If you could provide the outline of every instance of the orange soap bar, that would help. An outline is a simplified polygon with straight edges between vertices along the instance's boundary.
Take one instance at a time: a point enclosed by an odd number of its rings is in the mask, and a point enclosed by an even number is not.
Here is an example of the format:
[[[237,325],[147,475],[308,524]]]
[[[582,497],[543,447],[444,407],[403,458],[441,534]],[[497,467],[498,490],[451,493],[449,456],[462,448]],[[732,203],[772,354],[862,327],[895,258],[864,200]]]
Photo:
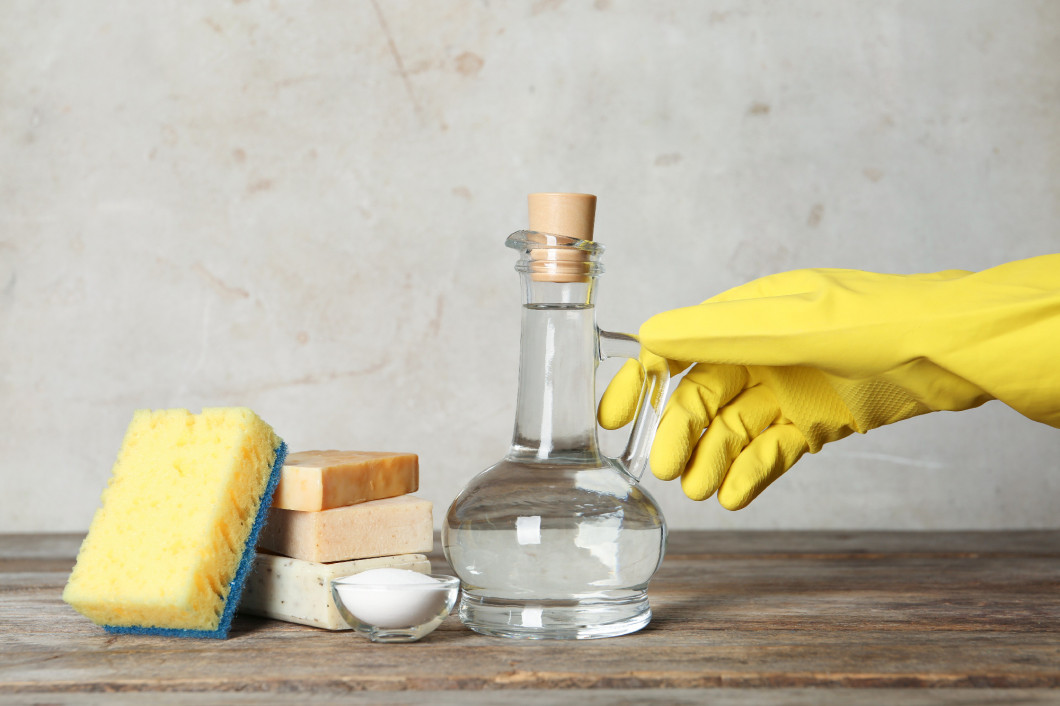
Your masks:
[[[418,489],[418,458],[415,454],[401,453],[344,451],[329,450],[291,453],[287,457],[272,504],[274,508],[307,511],[317,511],[347,506],[373,500],[394,497],[414,492]]]
[[[433,548],[432,502],[414,496],[405,495],[400,497],[377,500],[344,507],[312,512],[273,508],[259,538],[258,547],[274,553],[313,562],[332,562],[374,557],[430,552]]]

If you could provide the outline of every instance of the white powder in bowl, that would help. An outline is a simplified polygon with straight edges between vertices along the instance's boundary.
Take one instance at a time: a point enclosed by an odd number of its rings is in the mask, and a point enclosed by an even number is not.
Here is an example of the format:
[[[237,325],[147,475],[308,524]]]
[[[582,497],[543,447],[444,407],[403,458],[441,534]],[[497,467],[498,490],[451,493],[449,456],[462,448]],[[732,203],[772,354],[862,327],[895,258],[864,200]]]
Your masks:
[[[428,622],[445,609],[447,600],[447,589],[441,582],[429,576],[411,570],[380,568],[366,571],[335,581],[335,586],[347,610],[364,623],[382,628],[400,628],[416,626]]]

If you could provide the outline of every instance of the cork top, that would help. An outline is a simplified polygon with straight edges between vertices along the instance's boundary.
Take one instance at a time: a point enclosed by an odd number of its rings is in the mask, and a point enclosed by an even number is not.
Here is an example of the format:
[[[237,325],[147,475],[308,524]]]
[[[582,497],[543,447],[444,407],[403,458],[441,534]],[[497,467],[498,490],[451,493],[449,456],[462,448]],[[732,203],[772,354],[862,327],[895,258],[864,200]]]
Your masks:
[[[532,249],[530,255],[532,261],[531,274],[533,280],[562,283],[587,281],[588,252],[571,246],[578,241],[592,241],[596,206],[596,195],[572,193],[535,193],[528,196],[529,218],[528,223],[532,238],[549,246]],[[546,236],[557,236],[570,242],[560,242]]]
[[[597,196],[589,194],[569,193],[535,193],[528,196],[529,218],[528,224],[531,231],[555,235],[561,235],[584,240],[593,240],[593,234]]]

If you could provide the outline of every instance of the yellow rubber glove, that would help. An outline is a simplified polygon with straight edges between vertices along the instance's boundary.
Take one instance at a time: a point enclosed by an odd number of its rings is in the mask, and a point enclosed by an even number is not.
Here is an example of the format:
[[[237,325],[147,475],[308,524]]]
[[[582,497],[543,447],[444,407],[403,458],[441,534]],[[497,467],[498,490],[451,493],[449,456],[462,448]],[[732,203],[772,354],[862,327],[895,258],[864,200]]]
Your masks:
[[[721,505],[732,510],[743,508],[807,452],[815,453],[826,443],[931,411],[969,409],[996,398],[1031,419],[1060,428],[1060,255],[1047,255],[978,272],[952,271],[920,275],[890,275],[848,270],[799,270],[765,277],[723,293],[699,305],[662,313],[649,319],[639,330],[645,364],[659,364],[657,356],[665,359],[674,375],[693,366],[677,387],[666,406],[649,458],[654,475],[666,481],[681,476],[683,490],[691,499],[702,500],[717,492]],[[640,390],[641,366],[632,360],[616,375],[601,399],[598,417],[604,428],[616,429],[631,420]]]

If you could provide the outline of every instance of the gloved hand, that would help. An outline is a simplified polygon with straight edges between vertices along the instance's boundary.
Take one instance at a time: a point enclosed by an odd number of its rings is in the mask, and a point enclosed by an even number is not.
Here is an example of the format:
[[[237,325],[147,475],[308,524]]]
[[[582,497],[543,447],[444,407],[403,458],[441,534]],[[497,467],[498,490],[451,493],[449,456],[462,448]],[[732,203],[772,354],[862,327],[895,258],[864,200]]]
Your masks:
[[[655,315],[639,329],[645,365],[665,359],[673,375],[691,367],[667,403],[649,458],[654,475],[667,481],[681,476],[684,493],[701,501],[716,492],[723,507],[742,509],[808,451],[815,452],[828,442],[931,411],[969,409],[996,398],[1033,420],[1060,428],[1060,255],[1047,255],[978,272],[950,271],[920,275],[890,275],[848,270],[799,270],[765,277],[733,289],[697,305]],[[613,379],[602,399],[597,417],[604,428],[615,429],[632,419],[640,389],[641,366],[631,360]]]

